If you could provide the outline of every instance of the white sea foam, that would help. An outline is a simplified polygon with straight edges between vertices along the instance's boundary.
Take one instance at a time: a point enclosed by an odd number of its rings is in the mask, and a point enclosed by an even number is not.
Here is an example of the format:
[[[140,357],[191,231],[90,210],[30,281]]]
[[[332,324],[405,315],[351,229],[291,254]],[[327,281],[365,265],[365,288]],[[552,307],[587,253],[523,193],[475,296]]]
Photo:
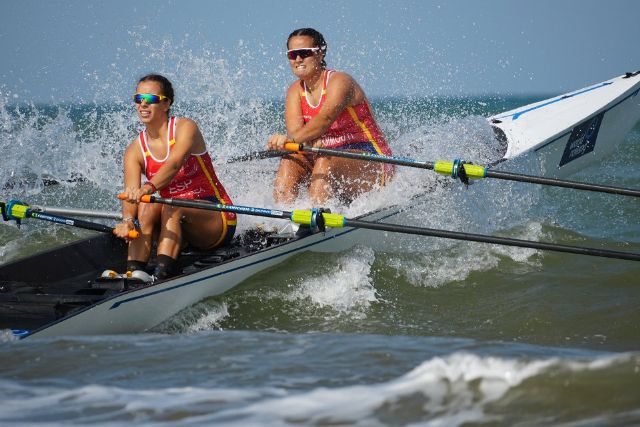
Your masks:
[[[493,251],[497,254],[511,258],[514,261],[524,263],[529,263],[533,265],[538,265],[540,264],[539,260],[536,260],[535,255],[540,253],[540,251],[532,248],[528,248],[512,246],[498,245],[491,245]],[[529,221],[525,226],[514,234],[510,236],[512,238],[537,242],[549,238],[548,234],[543,232],[542,223],[535,221]]]
[[[475,245],[465,245],[464,248],[449,249],[441,252],[422,254],[409,258],[398,255],[389,258],[389,266],[396,269],[397,273],[410,283],[417,286],[438,287],[452,282],[463,281],[473,272],[486,270],[497,266],[500,259],[490,252]]]
[[[221,329],[220,325],[223,320],[229,316],[228,308],[225,303],[219,303],[212,309],[210,304],[207,304],[207,308],[206,313],[199,317],[195,323],[189,324],[188,331],[193,333],[194,332],[216,329]]]
[[[221,323],[229,316],[228,305],[224,302],[217,302],[208,301],[196,304],[185,309],[154,328],[153,331],[168,332],[193,333],[201,331],[216,330],[221,330]]]
[[[303,390],[278,387],[156,387],[152,389],[127,388],[92,384],[76,386],[22,384],[8,380],[0,380],[1,392],[0,418],[4,425],[28,425],[30,421],[39,425],[48,425],[45,420],[68,419],[80,424],[127,425],[134,421],[139,425],[156,425],[172,422],[182,425],[208,425],[221,423],[232,426],[260,425],[267,426],[332,424],[362,426],[382,426],[392,419],[394,424],[435,426],[439,425],[456,426],[471,422],[487,422],[493,420],[491,405],[497,403],[526,380],[537,377],[540,382],[563,373],[591,372],[605,375],[608,368],[635,362],[633,354],[623,354],[596,356],[587,360],[550,358],[524,359],[479,355],[467,352],[457,352],[427,359],[405,374],[393,379],[376,383],[327,387],[308,384],[309,388]]]
[[[3,388],[6,394],[0,413],[0,418],[8,425],[15,421],[17,425],[29,425],[25,418],[38,420],[37,425],[49,425],[43,420],[61,417],[71,417],[70,413],[74,413],[73,418],[74,422],[102,425],[128,425],[135,420],[144,421],[150,425],[200,414],[203,406],[212,409],[217,406],[282,394],[278,390],[262,389],[249,390],[243,389],[228,389],[224,388],[212,389],[193,387],[164,388],[147,390],[131,389],[93,384],[69,389],[54,387],[25,387],[4,380]],[[21,396],[15,399],[9,395]],[[54,422],[50,425],[60,425]]]
[[[371,248],[357,247],[351,251],[341,255],[336,265],[327,269],[327,273],[319,276],[304,278],[298,283],[291,285],[292,291],[285,296],[290,300],[302,300],[309,301],[320,307],[329,307],[338,312],[348,312],[353,315],[358,314],[364,317],[366,308],[372,303],[377,301],[376,292],[371,279],[371,267],[375,257]]]
[[[458,243],[441,250],[433,250],[425,254],[419,253],[407,257],[400,254],[391,254],[388,258],[388,266],[394,268],[399,276],[405,278],[408,282],[417,286],[438,287],[453,282],[460,282],[466,280],[471,273],[487,271],[498,267],[503,257],[519,263],[535,266],[540,264],[540,260],[535,256],[541,253],[534,249],[493,244],[477,243]],[[515,235],[510,237],[519,238],[535,235],[528,232],[525,236]],[[537,240],[530,237],[528,239]]]
[[[455,426],[471,422],[487,421],[484,408],[500,399],[510,390],[529,378],[535,377],[552,367],[566,368],[579,371],[604,369],[614,363],[628,361],[628,355],[607,356],[588,362],[563,362],[557,359],[548,359],[525,361],[495,357],[484,357],[466,353],[455,353],[449,356],[431,358],[398,379],[378,384],[351,386],[334,389],[320,388],[304,393],[275,398],[269,398],[247,406],[240,410],[225,411],[209,418],[210,420],[230,418],[240,416],[249,418],[230,425],[242,425],[247,422],[251,425],[280,425],[282,421],[313,425],[325,423],[371,426],[386,425],[379,418],[387,413],[393,414],[400,419],[408,419],[406,425]],[[412,414],[403,416],[403,407]]]

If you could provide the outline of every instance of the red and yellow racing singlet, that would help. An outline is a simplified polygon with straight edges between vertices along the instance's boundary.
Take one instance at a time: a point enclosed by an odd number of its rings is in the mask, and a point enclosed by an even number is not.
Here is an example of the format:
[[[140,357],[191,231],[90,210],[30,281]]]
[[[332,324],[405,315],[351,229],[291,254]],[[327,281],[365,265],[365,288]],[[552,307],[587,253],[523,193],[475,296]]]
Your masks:
[[[165,198],[202,199],[209,199],[221,204],[232,205],[232,201],[216,175],[209,153],[206,151],[199,154],[191,154],[168,186],[159,191],[160,195]],[[147,144],[146,130],[139,132],[139,144],[143,154],[145,165],[145,175],[148,181],[155,175],[168,158],[175,143],[175,135],[176,117],[171,117],[168,124],[168,130],[167,153],[164,159],[158,159],[151,152]],[[224,216],[230,225],[236,225],[236,213],[224,212]]]
[[[369,142],[377,154],[391,156],[391,151],[386,142],[382,132],[375,121],[368,102],[366,100],[361,103],[353,106],[349,106],[341,113],[330,127],[319,139],[325,148],[340,148],[351,144]],[[333,70],[326,70],[323,80],[323,87],[320,100],[317,105],[311,105],[307,97],[305,84],[301,81],[301,104],[304,122],[307,123],[319,113],[326,99],[327,86]]]

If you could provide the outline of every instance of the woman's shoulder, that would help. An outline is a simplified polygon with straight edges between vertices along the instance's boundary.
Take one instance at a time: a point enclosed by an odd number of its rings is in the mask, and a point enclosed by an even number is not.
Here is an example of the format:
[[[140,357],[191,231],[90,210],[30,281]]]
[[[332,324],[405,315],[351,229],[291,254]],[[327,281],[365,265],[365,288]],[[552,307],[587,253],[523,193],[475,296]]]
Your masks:
[[[198,126],[196,122],[192,119],[185,117],[176,117],[175,120],[176,131],[179,130],[194,130],[198,129]]]
[[[126,149],[124,154],[125,158],[137,158],[141,153],[139,136],[137,136],[132,140],[131,140]]]
[[[348,80],[352,81],[354,80],[352,76],[346,72],[337,70],[328,69],[327,71],[328,75],[329,82],[336,79],[341,80]]]
[[[193,125],[197,126],[197,123],[193,119],[186,117],[180,117],[176,116],[174,117],[176,125],[177,126],[185,126],[185,125],[189,126],[193,126]]]
[[[291,94],[296,93],[296,94],[303,90],[302,81],[303,80],[297,79],[295,81],[291,83],[287,90],[287,94]]]
[[[354,105],[359,104],[366,99],[365,93],[355,79],[348,73],[340,71],[333,71],[329,77],[327,84],[327,96],[336,99],[347,99],[350,105]]]
[[[353,77],[349,74],[343,71],[328,70],[329,74],[327,77],[327,88],[335,87],[339,87],[350,88],[357,85],[357,83]]]
[[[141,142],[141,134],[144,134],[144,131],[142,130],[138,132],[133,139],[131,139],[127,145],[127,150],[130,149],[132,149],[132,147],[136,147],[140,146]]]
[[[181,145],[185,142],[193,148],[194,146],[197,151],[195,152],[200,152],[202,147],[204,147],[204,139],[197,123],[189,118],[183,117],[181,118],[176,118],[176,129],[175,134],[176,142],[182,141],[184,142],[179,144]]]
[[[355,79],[349,74],[345,72],[341,71],[332,71],[327,80],[327,87],[328,93],[334,92],[337,90],[340,92],[346,91],[349,92],[354,91],[358,91],[359,86]]]

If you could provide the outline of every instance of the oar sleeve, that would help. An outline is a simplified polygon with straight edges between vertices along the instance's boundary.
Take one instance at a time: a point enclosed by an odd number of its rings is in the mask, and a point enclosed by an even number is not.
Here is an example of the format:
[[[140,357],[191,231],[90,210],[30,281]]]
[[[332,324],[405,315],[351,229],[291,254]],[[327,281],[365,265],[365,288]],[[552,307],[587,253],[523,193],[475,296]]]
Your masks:
[[[438,173],[456,178],[459,176],[459,168],[463,165],[465,173],[467,177],[477,179],[486,177],[486,167],[467,163],[463,163],[458,160],[452,162],[439,160],[434,163],[434,171]]]
[[[324,224],[326,227],[339,228],[344,227],[345,223],[345,218],[343,215],[324,212],[321,213],[324,219]],[[312,221],[312,211],[308,210],[294,210],[291,216],[291,220],[296,223],[304,225],[310,225]]]

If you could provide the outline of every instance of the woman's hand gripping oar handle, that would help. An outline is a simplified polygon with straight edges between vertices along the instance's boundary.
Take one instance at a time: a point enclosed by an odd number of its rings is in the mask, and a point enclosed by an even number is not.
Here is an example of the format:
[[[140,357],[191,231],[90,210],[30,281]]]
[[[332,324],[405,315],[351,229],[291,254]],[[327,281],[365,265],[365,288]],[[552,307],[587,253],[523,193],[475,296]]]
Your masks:
[[[151,203],[152,201],[152,196],[150,195],[144,195],[140,197],[139,202],[146,203]],[[126,197],[125,193],[121,193],[116,197],[121,200],[126,200],[127,197]]]
[[[127,237],[130,239],[137,239],[139,236],[139,232],[136,230],[130,230],[128,233]],[[117,233],[114,227],[113,229],[111,229],[113,234]]]
[[[302,151],[304,147],[303,144],[292,142],[286,142],[283,148],[288,151],[292,151],[296,152],[298,151]]]
[[[130,239],[135,239],[139,237],[139,232],[136,230],[130,230],[127,237]],[[115,234],[116,230],[114,229],[116,228],[112,229],[112,233]]]
[[[139,237],[139,232],[136,230],[130,230],[128,234],[128,237],[132,239]],[[121,194],[118,194],[117,198],[121,200],[126,200],[126,195],[123,193],[119,193]],[[135,237],[133,237],[131,236],[135,235]],[[115,230],[114,228],[114,232],[115,234]]]

